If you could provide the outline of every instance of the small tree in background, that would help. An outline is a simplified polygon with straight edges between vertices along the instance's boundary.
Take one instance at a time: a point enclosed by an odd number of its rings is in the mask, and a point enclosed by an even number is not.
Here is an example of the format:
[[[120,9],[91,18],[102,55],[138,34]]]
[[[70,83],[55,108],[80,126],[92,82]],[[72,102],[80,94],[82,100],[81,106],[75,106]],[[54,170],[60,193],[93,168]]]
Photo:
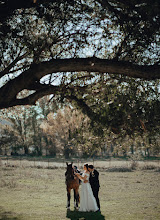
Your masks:
[[[57,152],[63,155],[67,158],[71,155],[74,156],[78,156],[79,154],[83,156],[87,156],[96,153],[100,148],[101,147],[100,138],[94,135],[93,134],[90,127],[90,122],[89,118],[79,111],[68,106],[63,109],[58,110],[56,114],[52,113],[49,114],[46,121],[44,121],[41,125],[41,127],[44,133],[44,135],[51,139],[54,147],[56,146],[56,148]]]

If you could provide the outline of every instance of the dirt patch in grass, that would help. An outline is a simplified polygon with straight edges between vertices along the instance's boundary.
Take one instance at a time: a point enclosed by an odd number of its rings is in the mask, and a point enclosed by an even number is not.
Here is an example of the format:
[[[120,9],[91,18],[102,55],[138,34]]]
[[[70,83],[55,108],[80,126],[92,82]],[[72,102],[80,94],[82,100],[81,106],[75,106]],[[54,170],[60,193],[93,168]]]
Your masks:
[[[133,170],[131,168],[127,167],[111,167],[113,168],[109,168],[104,171],[108,172],[132,172]]]

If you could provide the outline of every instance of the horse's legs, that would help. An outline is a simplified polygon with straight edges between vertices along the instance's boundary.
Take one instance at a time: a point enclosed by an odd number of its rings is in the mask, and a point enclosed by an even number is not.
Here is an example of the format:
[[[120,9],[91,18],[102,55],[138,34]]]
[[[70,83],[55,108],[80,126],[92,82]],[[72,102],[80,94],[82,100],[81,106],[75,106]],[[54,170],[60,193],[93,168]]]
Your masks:
[[[78,208],[78,204],[80,201],[80,197],[78,189],[79,190],[78,188],[77,190],[77,201],[76,205]]]
[[[79,195],[78,188],[77,188],[75,189],[74,190],[74,208],[78,208],[79,199]]]
[[[70,209],[70,203],[71,193],[71,189],[69,188],[67,188],[67,209]]]
[[[76,202],[77,198],[76,197],[76,192],[74,188],[74,208],[76,208]]]

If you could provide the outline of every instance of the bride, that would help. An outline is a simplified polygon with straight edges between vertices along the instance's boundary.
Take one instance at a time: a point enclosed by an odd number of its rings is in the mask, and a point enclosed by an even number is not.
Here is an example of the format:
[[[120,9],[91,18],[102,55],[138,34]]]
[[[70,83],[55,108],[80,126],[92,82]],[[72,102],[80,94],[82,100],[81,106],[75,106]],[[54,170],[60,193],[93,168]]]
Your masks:
[[[84,164],[84,171],[82,175],[83,176],[79,175],[81,174],[75,173],[80,180],[82,180],[81,190],[80,199],[80,206],[79,211],[83,212],[90,211],[98,211],[98,208],[95,197],[94,196],[89,182],[90,172],[88,170],[88,164]]]

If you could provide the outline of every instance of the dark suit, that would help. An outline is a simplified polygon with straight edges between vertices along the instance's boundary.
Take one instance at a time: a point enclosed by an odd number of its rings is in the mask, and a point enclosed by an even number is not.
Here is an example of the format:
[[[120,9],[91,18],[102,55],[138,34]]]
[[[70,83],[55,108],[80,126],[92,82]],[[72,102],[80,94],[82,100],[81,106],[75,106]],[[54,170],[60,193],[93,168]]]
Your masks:
[[[94,171],[90,173],[90,177],[89,180],[93,193],[94,196],[96,200],[98,208],[100,209],[100,204],[98,196],[100,184],[99,183],[99,173],[98,171],[94,169]]]

